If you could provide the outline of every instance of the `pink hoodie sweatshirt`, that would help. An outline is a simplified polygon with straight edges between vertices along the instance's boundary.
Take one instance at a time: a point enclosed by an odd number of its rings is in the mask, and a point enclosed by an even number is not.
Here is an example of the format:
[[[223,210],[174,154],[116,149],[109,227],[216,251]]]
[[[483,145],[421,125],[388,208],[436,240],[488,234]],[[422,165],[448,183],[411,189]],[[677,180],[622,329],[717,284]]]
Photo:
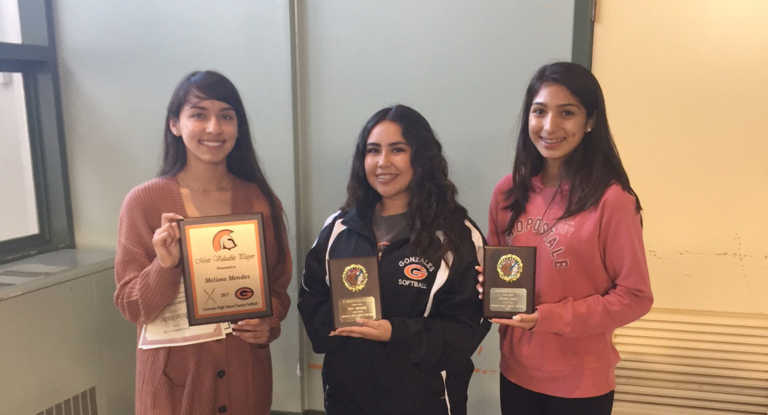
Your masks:
[[[615,389],[614,369],[620,357],[612,343],[612,334],[615,329],[639,318],[648,312],[653,302],[642,236],[640,216],[635,209],[635,199],[616,184],[610,185],[596,206],[569,218],[557,221],[566,206],[567,186],[553,199],[556,188],[542,186],[540,178],[535,178],[526,211],[516,222],[513,236],[504,235],[504,230],[510,217],[505,194],[512,185],[512,175],[507,175],[495,186],[489,210],[488,245],[537,246],[535,303],[539,316],[536,326],[530,331],[504,326],[500,327],[501,349],[501,371],[507,379],[530,390],[554,396],[570,398],[598,396]]]

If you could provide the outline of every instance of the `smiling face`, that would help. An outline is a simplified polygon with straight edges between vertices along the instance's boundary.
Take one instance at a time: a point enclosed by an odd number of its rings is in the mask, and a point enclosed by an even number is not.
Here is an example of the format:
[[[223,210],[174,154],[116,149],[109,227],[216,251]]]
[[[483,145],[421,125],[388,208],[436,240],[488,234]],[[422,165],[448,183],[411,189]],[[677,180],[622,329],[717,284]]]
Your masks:
[[[550,167],[559,167],[563,161],[581,142],[584,136],[592,128],[592,121],[587,119],[587,112],[576,97],[565,87],[556,83],[544,83],[533,100],[529,113],[529,136],[532,142]]]
[[[227,103],[215,100],[190,97],[182,108],[178,119],[170,119],[170,128],[173,134],[181,137],[187,150],[187,163],[198,163],[215,164],[226,163],[226,158],[235,145],[238,133],[238,123],[235,110]]]
[[[401,128],[397,123],[385,120],[381,122],[372,129],[367,141],[364,163],[366,178],[371,187],[378,192],[382,199],[382,203],[396,208],[395,210],[387,209],[392,213],[400,213],[406,209],[410,198],[409,185],[413,177],[413,169],[411,165],[411,147],[403,137]]]

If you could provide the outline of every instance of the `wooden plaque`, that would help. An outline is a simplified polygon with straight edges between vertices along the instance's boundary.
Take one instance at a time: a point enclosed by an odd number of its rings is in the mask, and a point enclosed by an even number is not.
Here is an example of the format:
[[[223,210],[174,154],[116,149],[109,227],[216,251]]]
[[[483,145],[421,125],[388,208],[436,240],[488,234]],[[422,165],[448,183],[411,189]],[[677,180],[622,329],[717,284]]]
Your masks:
[[[272,316],[269,282],[267,277],[262,214],[255,214],[201,217],[185,219],[179,222],[181,235],[181,246],[187,307],[189,324],[194,325]]]
[[[370,257],[338,258],[329,260],[329,278],[334,324],[335,328],[360,325],[355,320],[359,318],[377,320],[381,318],[381,311],[380,290],[378,274],[378,262],[375,256]]]
[[[534,311],[535,285],[536,247],[513,246],[493,247],[485,247],[484,263],[483,302],[483,310],[485,318],[510,318],[519,313],[525,313],[529,314]]]

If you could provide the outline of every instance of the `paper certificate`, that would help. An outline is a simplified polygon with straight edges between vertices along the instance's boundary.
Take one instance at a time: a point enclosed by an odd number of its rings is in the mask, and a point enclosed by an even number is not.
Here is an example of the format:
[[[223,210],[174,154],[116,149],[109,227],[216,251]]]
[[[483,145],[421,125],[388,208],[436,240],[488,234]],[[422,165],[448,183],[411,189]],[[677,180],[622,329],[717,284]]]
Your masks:
[[[187,309],[184,286],[180,283],[180,288],[174,301],[163,309],[156,319],[143,326],[138,345],[139,349],[150,349],[162,347],[169,347],[186,345],[222,339],[232,331],[230,323],[218,323],[194,326],[189,326],[187,319]]]
[[[215,322],[235,321],[248,318],[261,318],[272,314],[265,260],[265,251],[263,233],[263,222],[260,214],[192,218],[180,221],[181,239],[188,320],[190,326]]]

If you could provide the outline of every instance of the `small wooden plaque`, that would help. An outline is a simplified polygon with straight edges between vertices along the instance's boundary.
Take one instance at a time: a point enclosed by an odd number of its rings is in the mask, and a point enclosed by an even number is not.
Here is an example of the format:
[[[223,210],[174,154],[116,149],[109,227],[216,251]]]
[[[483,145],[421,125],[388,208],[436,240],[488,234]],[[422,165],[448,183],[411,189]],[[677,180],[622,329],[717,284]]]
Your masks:
[[[334,322],[335,328],[360,325],[355,321],[359,318],[377,320],[381,318],[381,311],[380,290],[378,274],[378,262],[375,256],[370,257],[336,258],[329,260],[329,279]]]
[[[483,309],[485,318],[510,318],[519,313],[530,313],[534,312],[535,287],[536,247],[511,246],[497,247],[485,247],[484,264],[483,301]]]

